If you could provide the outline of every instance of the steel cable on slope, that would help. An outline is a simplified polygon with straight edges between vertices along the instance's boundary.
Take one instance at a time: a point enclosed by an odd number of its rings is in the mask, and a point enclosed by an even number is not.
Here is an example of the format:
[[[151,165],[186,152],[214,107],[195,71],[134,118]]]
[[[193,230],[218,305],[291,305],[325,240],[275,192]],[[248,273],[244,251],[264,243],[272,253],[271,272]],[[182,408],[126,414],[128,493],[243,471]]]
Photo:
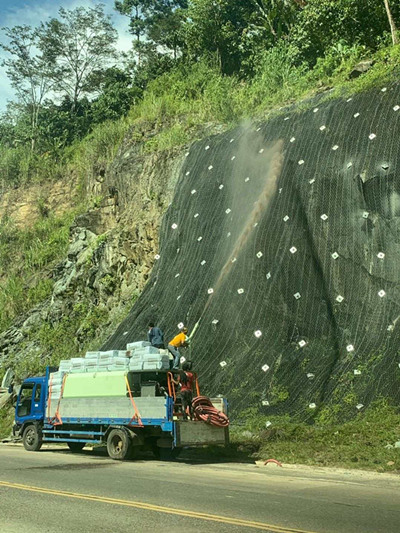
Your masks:
[[[219,427],[227,427],[229,424],[229,420],[227,416],[216,408],[213,405],[211,401],[208,397],[203,396],[199,396],[194,398],[192,402],[193,411],[196,419],[210,424]]]

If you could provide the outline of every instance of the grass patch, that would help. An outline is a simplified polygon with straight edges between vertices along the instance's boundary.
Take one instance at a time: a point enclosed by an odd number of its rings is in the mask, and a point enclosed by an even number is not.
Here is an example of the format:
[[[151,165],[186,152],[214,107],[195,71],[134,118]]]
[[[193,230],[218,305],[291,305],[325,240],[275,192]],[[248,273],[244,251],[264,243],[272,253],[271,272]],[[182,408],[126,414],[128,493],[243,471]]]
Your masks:
[[[400,472],[400,448],[395,447],[395,443],[400,441],[400,410],[381,399],[372,405],[364,413],[360,413],[356,419],[343,424],[310,425],[292,420],[288,417],[269,417],[258,415],[253,411],[249,414],[245,412],[241,416],[241,425],[232,425],[231,438],[234,452],[244,453],[256,459],[274,458],[285,463],[363,469],[381,472]],[[272,423],[266,428],[267,421]]]
[[[52,294],[53,282],[49,277],[49,273],[52,267],[64,257],[69,245],[69,229],[76,215],[83,210],[83,206],[72,210],[60,217],[51,216],[39,219],[32,228],[20,230],[8,219],[3,220],[0,225],[0,330],[5,330],[18,315],[26,312],[34,306],[46,300]]]
[[[182,68],[163,75],[149,85],[142,101],[131,110],[128,120],[135,128],[142,129],[152,125],[159,128],[144,145],[144,151],[148,152],[164,150],[183,145],[196,138],[196,129],[201,136],[203,124],[223,125],[227,128],[233,126],[246,119],[259,120],[275,114],[284,113],[280,108],[300,101],[299,109],[304,110],[313,104],[306,101],[316,94],[333,87],[334,91],[326,92],[325,99],[353,94],[386,84],[400,78],[400,45],[384,47],[373,55],[363,47],[355,45],[351,47],[335,46],[319,59],[315,67],[311,70],[305,65],[294,65],[293,52],[289,46],[283,45],[266,52],[260,60],[256,74],[251,81],[242,81],[236,77],[224,77],[203,62],[191,66],[190,70]],[[357,63],[366,59],[372,60],[373,64],[369,71],[357,78],[350,80],[349,75]]]
[[[33,153],[29,144],[22,144],[12,147],[0,146],[0,185],[17,187],[29,183],[41,183],[51,181],[56,181],[62,177],[63,169],[63,165],[61,161],[51,156],[49,152],[41,153]]]
[[[392,84],[400,79],[400,45],[383,48],[369,58],[373,61],[372,67],[365,73],[356,79],[347,81],[348,75],[354,65],[348,62],[344,64],[344,69],[342,75],[333,86],[335,87],[330,96],[332,98],[343,96],[347,96],[369,90],[377,87],[381,87],[388,83]]]
[[[13,423],[14,419],[14,408],[10,407],[3,407],[0,411],[0,441],[5,438],[9,437]]]
[[[132,143],[143,143],[142,149],[145,153],[168,150],[184,145],[204,135],[205,125],[222,126],[226,129],[248,119],[260,120],[275,114],[283,113],[282,107],[300,102],[299,111],[313,105],[304,101],[329,88],[335,88],[325,95],[326,99],[353,94],[396,81],[400,76],[400,46],[384,45],[375,53],[360,45],[347,46],[342,43],[332,46],[311,70],[307,64],[298,64],[295,51],[289,44],[283,42],[278,46],[266,51],[259,57],[255,74],[251,79],[244,80],[236,76],[222,76],[219,71],[204,61],[189,65],[182,65],[160,76],[148,85],[142,99],[132,107],[127,117],[98,124],[89,135],[56,153],[48,152],[41,154],[32,153],[29,145],[21,145],[14,148],[0,147],[0,182],[7,186],[36,181],[49,181],[71,173],[80,176],[83,182],[88,175],[97,175],[103,173],[116,154],[122,140],[127,135]],[[373,62],[371,69],[356,79],[349,79],[350,72],[358,62],[367,59]]]
[[[65,172],[70,172],[81,177],[81,181],[85,181],[88,176],[96,175],[104,173],[109,163],[113,160],[122,141],[130,126],[129,122],[124,118],[114,121],[107,121],[95,127],[91,133],[82,140],[76,142],[71,146],[65,149],[63,156],[63,160],[65,167]]]

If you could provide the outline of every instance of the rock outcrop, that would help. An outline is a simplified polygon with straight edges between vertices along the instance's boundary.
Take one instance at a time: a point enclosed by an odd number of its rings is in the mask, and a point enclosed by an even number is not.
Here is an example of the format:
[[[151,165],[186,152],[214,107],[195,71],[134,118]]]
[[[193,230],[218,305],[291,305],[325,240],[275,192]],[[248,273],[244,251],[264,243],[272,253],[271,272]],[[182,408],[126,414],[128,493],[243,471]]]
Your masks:
[[[18,317],[10,328],[0,334],[0,363],[5,367],[20,368],[22,363],[39,358],[43,365],[54,359],[55,354],[47,352],[38,340],[37,332],[46,325],[53,329],[80,305],[88,309],[98,309],[103,314],[96,325],[98,332],[91,331],[92,336],[100,337],[118,314],[138,296],[148,280],[158,248],[159,231],[162,215],[170,201],[184,156],[179,152],[155,154],[142,154],[142,143],[131,143],[129,136],[122,145],[116,158],[105,172],[95,172],[87,181],[87,194],[89,198],[96,198],[96,206],[76,218],[70,230],[70,244],[65,259],[48,274],[54,281],[53,292],[50,299],[30,310],[28,314]],[[79,326],[71,340],[77,352],[84,346],[87,339],[87,329]],[[28,220],[34,220],[34,211]],[[23,369],[29,368],[30,364],[24,364]],[[6,198],[3,205],[7,211]],[[35,196],[31,191],[28,198]],[[70,201],[75,197],[71,192]],[[35,210],[35,202],[30,210]]]

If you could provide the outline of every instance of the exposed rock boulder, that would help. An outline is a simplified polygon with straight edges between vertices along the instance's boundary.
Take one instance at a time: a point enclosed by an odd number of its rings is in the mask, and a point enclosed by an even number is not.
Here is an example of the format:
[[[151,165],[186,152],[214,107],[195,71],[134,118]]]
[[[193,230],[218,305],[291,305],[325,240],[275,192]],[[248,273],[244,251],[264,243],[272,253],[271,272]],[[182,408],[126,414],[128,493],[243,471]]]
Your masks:
[[[352,79],[356,78],[360,76],[369,70],[373,66],[374,62],[374,61],[370,60],[368,61],[363,61],[354,66],[354,67],[350,73],[348,78]]]

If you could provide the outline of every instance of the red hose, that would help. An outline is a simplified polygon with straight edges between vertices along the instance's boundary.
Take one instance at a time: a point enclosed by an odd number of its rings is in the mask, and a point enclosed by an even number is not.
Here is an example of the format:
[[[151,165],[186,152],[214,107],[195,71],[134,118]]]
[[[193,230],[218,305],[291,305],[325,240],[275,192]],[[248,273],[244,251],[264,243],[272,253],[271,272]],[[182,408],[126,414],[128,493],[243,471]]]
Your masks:
[[[227,416],[213,406],[211,400],[207,397],[203,396],[199,396],[194,398],[192,402],[193,411],[196,419],[210,424],[219,427],[227,427],[229,424],[229,420]]]
[[[280,462],[276,460],[271,458],[272,459],[267,459],[264,463],[264,465],[267,465],[268,463],[272,463],[276,464],[281,467],[282,467],[282,466],[281,462]]]

